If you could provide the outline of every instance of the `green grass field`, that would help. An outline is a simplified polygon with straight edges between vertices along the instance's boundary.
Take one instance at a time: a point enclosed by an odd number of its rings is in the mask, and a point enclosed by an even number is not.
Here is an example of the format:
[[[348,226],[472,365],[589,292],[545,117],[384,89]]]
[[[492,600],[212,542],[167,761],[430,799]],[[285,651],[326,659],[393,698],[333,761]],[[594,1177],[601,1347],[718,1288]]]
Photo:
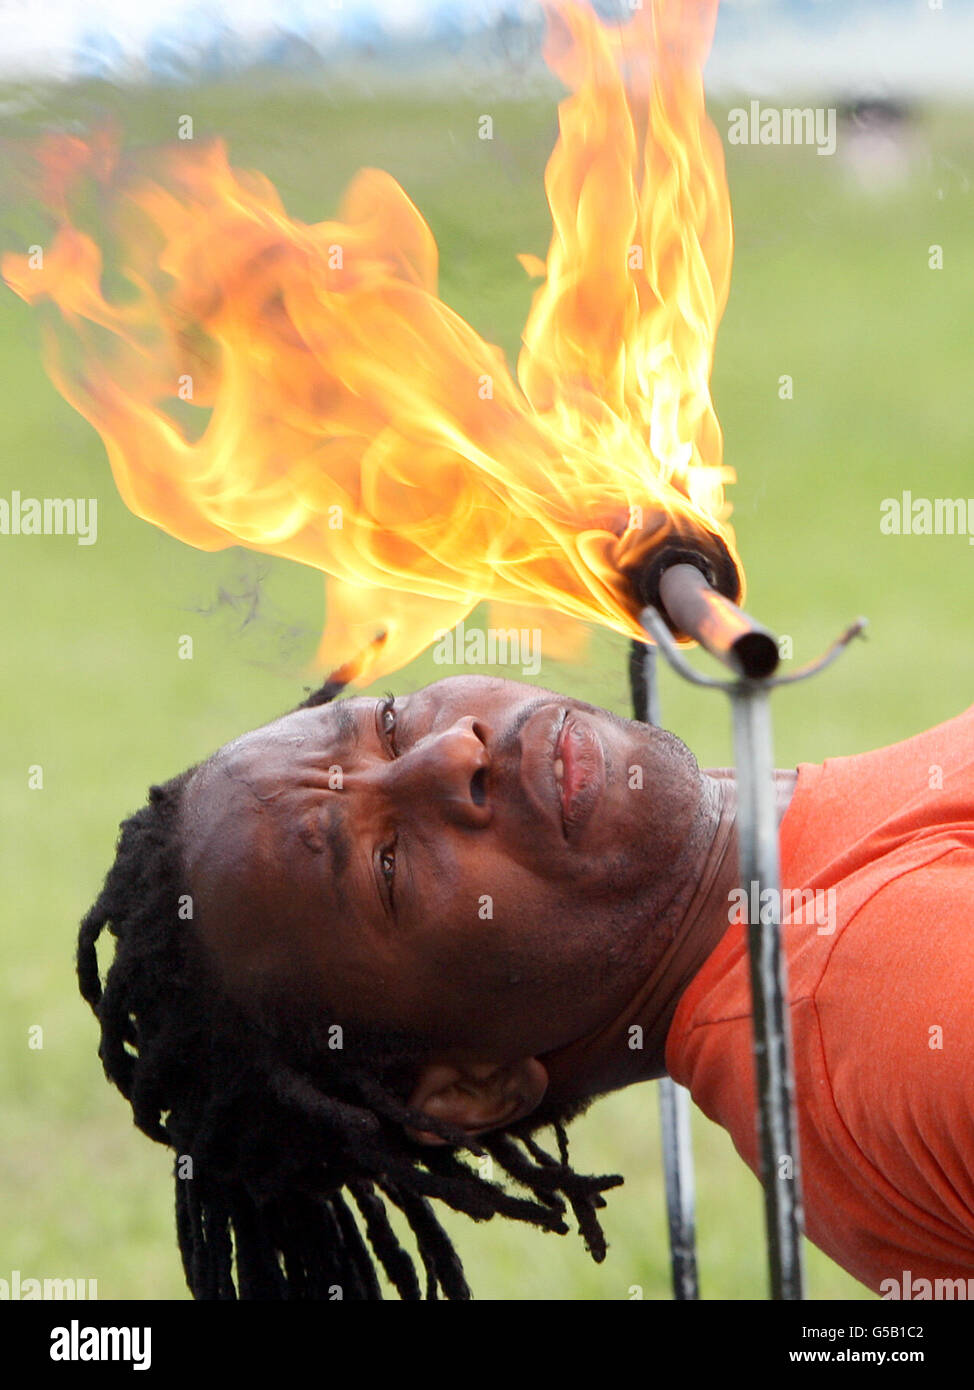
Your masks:
[[[0,1149],[0,1275],[97,1278],[100,1298],[186,1298],[173,1229],[170,1156],[134,1130],[127,1105],[102,1080],[93,1019],[78,997],[72,969],[76,925],[110,863],[117,821],[143,801],[146,788],[300,699],[324,613],[323,585],[314,573],[237,551],[208,556],[185,547],[129,514],[117,496],[100,440],[46,380],[35,314],[6,290],[0,296],[0,377],[3,387],[0,495],[98,496],[99,542],[83,549],[68,537],[0,537],[3,604],[2,752],[4,1139]],[[813,149],[728,148],[737,249],[731,297],[719,338],[714,379],[728,462],[740,479],[730,491],[752,612],[792,639],[796,663],[811,659],[858,613],[870,618],[869,636],[825,676],[775,697],[776,759],[785,767],[891,743],[956,714],[974,698],[974,648],[969,639],[974,551],[963,536],[891,537],[879,533],[880,501],[907,489],[925,497],[974,495],[970,382],[974,376],[974,247],[967,179],[974,153],[974,113],[944,109],[920,115],[910,176],[880,194],[857,191],[840,156],[819,159]],[[198,135],[225,135],[234,164],[266,171],[297,218],[331,217],[343,184],[364,163],[390,169],[427,217],[441,246],[441,296],[513,358],[533,287],[513,257],[521,250],[544,254],[550,232],[541,175],[556,132],[556,88],[527,102],[354,95],[269,81],[186,90],[121,92],[97,86],[46,96],[20,117],[1,106],[0,134],[10,136],[114,113],[131,143],[173,139],[179,114],[192,113]],[[575,1163],[587,1172],[624,1172],[627,1184],[607,1199],[608,1260],[596,1268],[575,1235],[562,1239],[498,1221],[479,1227],[447,1215],[476,1294],[484,1298],[596,1300],[669,1297],[655,1086],[648,1084],[603,1100],[574,1128]],[[760,1189],[722,1132],[695,1114],[701,1290],[706,1299],[754,1299],[766,1296]],[[538,682],[628,713],[624,642],[596,632],[583,662],[543,666]],[[708,766],[731,761],[729,715],[724,703],[663,675],[665,720]],[[43,240],[45,229],[10,178],[1,180],[5,249]],[[867,1291],[809,1246],[809,1294],[819,1299],[868,1297]],[[445,672],[425,657],[395,677],[396,690],[410,690]],[[493,114],[495,140],[477,140],[477,117]],[[194,660],[177,659],[180,635],[194,636]],[[928,269],[928,246],[944,246],[943,270]],[[793,377],[794,399],[779,400],[778,377]],[[30,766],[43,767],[43,789],[28,788]],[[29,1028],[43,1028],[43,1048],[28,1047]],[[260,584],[256,615],[246,598]]]

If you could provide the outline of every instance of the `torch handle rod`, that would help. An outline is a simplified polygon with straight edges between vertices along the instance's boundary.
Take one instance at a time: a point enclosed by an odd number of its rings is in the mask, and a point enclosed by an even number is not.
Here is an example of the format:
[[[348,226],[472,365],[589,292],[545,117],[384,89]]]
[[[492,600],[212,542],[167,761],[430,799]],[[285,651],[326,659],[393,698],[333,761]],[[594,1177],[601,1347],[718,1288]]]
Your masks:
[[[659,603],[675,631],[693,638],[739,676],[754,679],[766,678],[775,672],[779,659],[777,641],[771,633],[709,584],[700,569],[689,563],[675,563],[663,570],[658,581]]]
[[[688,1091],[665,1075],[659,1082],[660,1121],[673,1294],[677,1301],[691,1301],[699,1298],[695,1224],[695,1184],[690,1117],[690,1097]],[[657,648],[633,640],[630,651],[630,675],[634,716],[642,722],[660,727],[661,721]]]

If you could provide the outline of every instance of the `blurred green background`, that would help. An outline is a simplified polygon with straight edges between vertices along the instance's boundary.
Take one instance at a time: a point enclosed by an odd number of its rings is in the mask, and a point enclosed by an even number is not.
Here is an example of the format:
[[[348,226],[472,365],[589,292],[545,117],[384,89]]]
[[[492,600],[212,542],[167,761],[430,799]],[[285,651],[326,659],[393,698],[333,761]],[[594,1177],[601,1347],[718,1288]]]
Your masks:
[[[0,295],[0,377],[3,393],[0,495],[98,496],[99,541],[86,549],[67,537],[2,537],[2,728],[4,1137],[0,1150],[0,1276],[97,1277],[99,1298],[186,1298],[173,1229],[170,1155],[134,1130],[127,1105],[102,1080],[94,1021],[78,996],[72,968],[76,926],[111,860],[117,822],[144,800],[145,788],[296,703],[306,685],[325,606],[317,574],[239,551],[207,556],[181,545],[129,514],[117,496],[100,440],[46,380],[35,313],[5,290]],[[890,744],[957,713],[974,699],[974,652],[969,633],[974,552],[964,537],[887,537],[879,532],[879,504],[887,495],[974,496],[970,384],[974,375],[974,249],[968,176],[974,149],[974,113],[940,108],[919,112],[908,127],[903,173],[866,192],[843,153],[821,159],[812,148],[726,147],[737,243],[731,297],[718,340],[713,389],[737,483],[730,491],[752,611],[792,642],[797,664],[813,658],[858,613],[870,618],[869,638],[817,680],[774,698],[777,764],[786,767]],[[197,137],[224,135],[233,163],[268,173],[293,216],[313,222],[333,215],[344,183],[365,163],[388,168],[427,216],[441,248],[441,296],[513,359],[534,286],[513,259],[519,250],[545,254],[550,228],[541,175],[556,134],[556,86],[523,100],[362,93],[253,76],[200,89],[122,91],[101,84],[37,94],[18,116],[19,91],[0,92],[0,134],[8,137],[115,116],[129,144],[174,139],[180,114],[193,114]],[[626,1174],[604,1213],[610,1255],[596,1268],[574,1235],[562,1239],[498,1220],[479,1227],[446,1213],[477,1297],[539,1299],[667,1299],[669,1286],[655,1085],[638,1086],[600,1102],[574,1128],[574,1162],[582,1171]],[[701,1286],[705,1299],[759,1299],[767,1294],[760,1189],[723,1132],[694,1114]],[[545,663],[536,682],[629,713],[625,642],[600,631],[577,664]],[[678,682],[663,674],[664,719],[708,766],[732,760],[726,703]],[[44,241],[46,228],[8,173],[1,182],[5,249]],[[871,1296],[818,1251],[808,1247],[809,1296],[828,1299]],[[404,692],[448,672],[426,656],[390,682]],[[493,114],[494,141],[477,139],[479,115]],[[928,246],[943,245],[943,270],[928,269]],[[177,659],[180,635],[193,635],[194,659]],[[27,789],[31,764],[43,765],[43,790]],[[43,1049],[28,1048],[30,1026],[43,1026]],[[793,377],[793,400],[779,399],[778,380]]]

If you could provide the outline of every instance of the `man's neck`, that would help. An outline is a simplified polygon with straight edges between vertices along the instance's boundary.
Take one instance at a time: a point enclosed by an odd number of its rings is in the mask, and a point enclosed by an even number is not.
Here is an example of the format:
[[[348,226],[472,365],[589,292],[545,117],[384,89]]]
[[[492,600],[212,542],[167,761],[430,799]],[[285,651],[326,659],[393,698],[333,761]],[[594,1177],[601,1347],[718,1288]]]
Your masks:
[[[665,1074],[665,1040],[681,997],[731,924],[731,892],[739,886],[736,779],[732,770],[719,769],[706,772],[705,795],[710,799],[712,834],[684,896],[680,921],[666,949],[635,996],[608,1026],[543,1060],[549,1068],[552,1095],[567,1100],[600,1093]],[[775,772],[779,826],[790,803],[798,776],[793,770]]]

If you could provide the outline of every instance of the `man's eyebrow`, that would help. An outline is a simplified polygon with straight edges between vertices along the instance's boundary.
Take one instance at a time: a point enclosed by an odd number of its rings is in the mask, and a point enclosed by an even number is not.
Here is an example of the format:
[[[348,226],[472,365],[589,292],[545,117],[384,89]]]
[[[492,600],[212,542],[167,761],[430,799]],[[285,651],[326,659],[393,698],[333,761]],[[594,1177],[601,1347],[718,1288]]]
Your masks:
[[[345,809],[337,804],[332,807],[331,813],[324,825],[324,832],[331,859],[331,870],[336,880],[341,878],[347,867],[350,855],[350,840],[345,827]]]
[[[331,861],[331,872],[336,882],[341,879],[349,863],[351,851],[351,841],[346,829],[346,811],[337,801],[330,808],[330,813],[323,821],[322,827]],[[357,741],[359,732],[359,719],[349,700],[342,700],[330,705],[330,711],[334,718],[336,741],[335,753],[341,754]]]
[[[342,749],[354,743],[357,739],[359,722],[349,700],[342,700],[335,703],[330,707],[335,719],[336,731],[338,742]]]

